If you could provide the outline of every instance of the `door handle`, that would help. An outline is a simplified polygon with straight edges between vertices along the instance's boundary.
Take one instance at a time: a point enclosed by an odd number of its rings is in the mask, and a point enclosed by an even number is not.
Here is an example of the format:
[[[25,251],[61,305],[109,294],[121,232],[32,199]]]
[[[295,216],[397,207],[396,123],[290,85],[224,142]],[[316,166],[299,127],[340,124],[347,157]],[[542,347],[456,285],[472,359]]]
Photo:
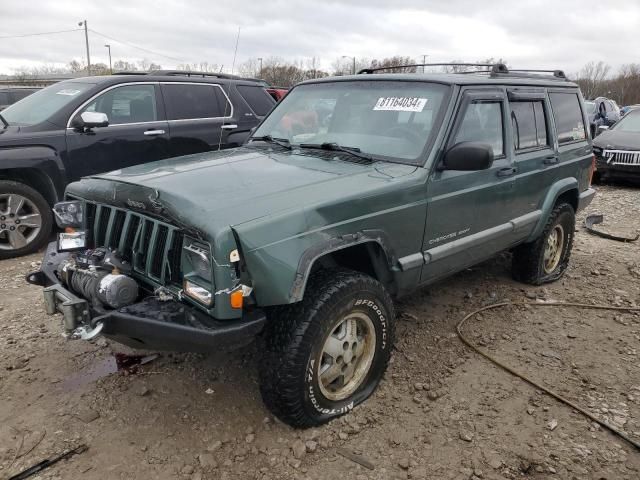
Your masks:
[[[238,127],[238,125],[236,124],[227,124],[221,126],[221,129],[226,130],[230,130],[237,129]]]
[[[508,168],[503,168],[497,171],[497,176],[500,177],[506,177],[514,175],[516,172],[516,168],[510,167]]]
[[[144,132],[144,135],[149,136],[153,136],[164,135],[165,133],[165,131],[161,129],[156,129],[158,130],[148,130]]]
[[[559,158],[558,157],[554,155],[555,156],[550,156],[545,158],[542,162],[546,165],[551,165],[556,164],[559,162]]]

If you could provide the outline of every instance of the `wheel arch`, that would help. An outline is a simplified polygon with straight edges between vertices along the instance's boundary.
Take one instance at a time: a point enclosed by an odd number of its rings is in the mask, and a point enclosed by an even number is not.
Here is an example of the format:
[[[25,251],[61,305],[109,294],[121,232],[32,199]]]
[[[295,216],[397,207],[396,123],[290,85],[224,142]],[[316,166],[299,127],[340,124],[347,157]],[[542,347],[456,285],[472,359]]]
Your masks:
[[[561,180],[553,184],[549,189],[541,207],[542,214],[535,228],[527,240],[527,243],[538,238],[544,229],[546,223],[554,208],[561,203],[567,203],[571,205],[575,211],[577,211],[579,202],[579,183],[576,178],[570,177]]]
[[[298,302],[303,298],[309,278],[316,271],[321,268],[332,268],[339,267],[361,272],[371,276],[382,283],[389,291],[393,295],[397,293],[397,287],[393,270],[395,258],[386,239],[386,232],[375,230],[369,230],[351,235],[345,235],[327,240],[306,250],[300,258],[294,282],[290,291],[290,303]]]
[[[43,195],[47,202],[52,206],[59,200],[59,194],[55,185],[51,178],[43,172],[34,168],[12,168],[10,169],[0,169],[0,180],[8,180],[22,183],[31,187]]]

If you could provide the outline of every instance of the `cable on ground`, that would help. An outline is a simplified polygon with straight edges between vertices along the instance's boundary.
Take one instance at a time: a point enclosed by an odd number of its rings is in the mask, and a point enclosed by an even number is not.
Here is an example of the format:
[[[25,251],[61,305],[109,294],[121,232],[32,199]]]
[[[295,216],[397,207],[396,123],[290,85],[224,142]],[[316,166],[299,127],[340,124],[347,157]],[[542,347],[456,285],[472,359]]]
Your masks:
[[[466,315],[456,326],[457,333],[462,342],[474,351],[496,365],[533,386],[572,408],[613,433],[622,438],[635,447],[640,451],[640,442],[633,439],[624,432],[610,424],[600,419],[585,409],[579,406],[550,389],[533,380],[527,376],[506,365],[488,353],[484,352],[463,334],[462,330],[466,322],[471,318],[484,311],[504,307],[522,306],[541,307],[568,307],[601,310],[609,310],[627,312],[640,312],[640,307],[617,307],[606,305],[598,305],[578,303],[552,302],[503,302],[486,306],[478,309]]]

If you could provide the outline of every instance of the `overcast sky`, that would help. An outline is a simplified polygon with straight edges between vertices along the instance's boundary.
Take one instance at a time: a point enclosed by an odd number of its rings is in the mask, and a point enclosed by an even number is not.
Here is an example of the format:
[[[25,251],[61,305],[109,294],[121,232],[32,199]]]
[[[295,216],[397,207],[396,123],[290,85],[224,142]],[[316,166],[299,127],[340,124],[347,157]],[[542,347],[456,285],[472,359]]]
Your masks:
[[[615,68],[624,63],[640,61],[637,52],[640,45],[640,0],[370,0],[308,1],[286,0],[251,1],[245,0],[156,0],[143,2],[134,0],[79,1],[75,0],[0,0],[0,38],[0,67],[0,73],[12,73],[17,68],[49,64],[64,65],[73,59],[85,59],[84,35],[81,31],[21,38],[5,38],[9,36],[78,28],[77,23],[86,18],[90,29],[112,37],[108,39],[89,31],[92,62],[108,62],[106,43],[111,43],[113,59],[135,61],[145,58],[170,69],[179,63],[206,62],[222,65],[230,72],[238,26],[241,32],[236,64],[253,57],[279,56],[289,60],[303,60],[316,56],[325,69],[342,55],[375,58],[397,55],[411,56],[418,59],[426,53],[433,62],[456,59],[470,61],[491,57],[506,59],[513,67],[560,68],[573,73],[590,60],[604,60]],[[141,51],[124,43],[137,45],[159,54]]]

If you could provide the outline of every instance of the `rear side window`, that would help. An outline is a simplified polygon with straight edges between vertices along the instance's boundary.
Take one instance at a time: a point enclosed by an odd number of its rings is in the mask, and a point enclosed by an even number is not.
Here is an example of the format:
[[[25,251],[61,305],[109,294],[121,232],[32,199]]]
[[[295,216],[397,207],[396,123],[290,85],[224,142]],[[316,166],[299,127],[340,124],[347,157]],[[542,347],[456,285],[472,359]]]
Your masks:
[[[163,84],[163,90],[167,111],[167,119],[172,120],[193,119],[216,118],[230,115],[231,109],[226,100],[219,87],[215,85]]]
[[[261,116],[265,116],[271,109],[275,103],[270,95],[260,86],[254,86],[238,85],[237,88],[241,95],[256,115]]]
[[[577,93],[550,93],[549,95],[554,116],[559,144],[570,143],[576,141],[581,141],[586,139],[586,132],[579,101]]]
[[[541,101],[519,101],[510,103],[512,128],[514,137],[514,145],[516,150],[522,150],[547,146],[547,133],[543,102]]]
[[[504,154],[503,141],[502,102],[472,102],[467,108],[461,123],[455,137],[454,144],[471,141],[489,144],[493,150],[493,154],[497,157]]]

